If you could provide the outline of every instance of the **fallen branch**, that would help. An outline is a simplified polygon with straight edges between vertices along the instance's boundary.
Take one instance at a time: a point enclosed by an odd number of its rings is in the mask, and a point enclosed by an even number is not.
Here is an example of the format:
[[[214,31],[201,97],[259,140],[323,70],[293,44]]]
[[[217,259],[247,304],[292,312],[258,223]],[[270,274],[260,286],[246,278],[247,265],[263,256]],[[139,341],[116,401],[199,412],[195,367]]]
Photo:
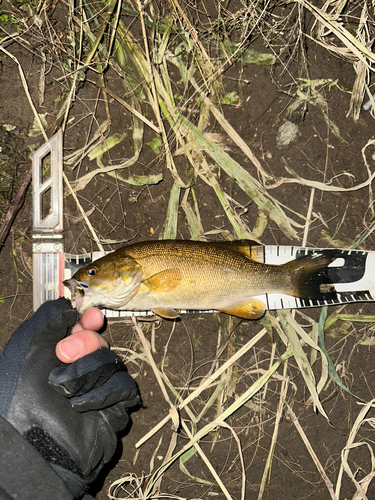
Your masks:
[[[0,250],[3,245],[11,227],[13,221],[16,215],[23,204],[24,196],[29,185],[31,180],[31,172],[28,172],[25,177],[23,181],[13,202],[12,202],[0,231]]]

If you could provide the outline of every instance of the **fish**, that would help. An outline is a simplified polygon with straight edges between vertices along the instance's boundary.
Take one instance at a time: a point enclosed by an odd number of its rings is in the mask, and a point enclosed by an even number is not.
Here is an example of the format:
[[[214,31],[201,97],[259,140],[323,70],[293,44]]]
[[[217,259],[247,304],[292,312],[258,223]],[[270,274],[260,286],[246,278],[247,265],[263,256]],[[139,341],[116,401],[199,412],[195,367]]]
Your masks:
[[[337,258],[334,250],[320,250],[295,259],[282,265],[265,264],[254,259],[251,250],[252,242],[215,243],[184,240],[158,240],[141,242],[124,246],[81,268],[70,278],[63,282],[70,290],[77,309],[81,313],[91,307],[136,311],[150,311],[159,316],[169,319],[178,319],[180,310],[212,310],[247,319],[258,319],[264,315],[267,306],[257,296],[267,293],[281,293],[304,299],[331,299],[337,296],[333,285],[323,283],[318,274]]]

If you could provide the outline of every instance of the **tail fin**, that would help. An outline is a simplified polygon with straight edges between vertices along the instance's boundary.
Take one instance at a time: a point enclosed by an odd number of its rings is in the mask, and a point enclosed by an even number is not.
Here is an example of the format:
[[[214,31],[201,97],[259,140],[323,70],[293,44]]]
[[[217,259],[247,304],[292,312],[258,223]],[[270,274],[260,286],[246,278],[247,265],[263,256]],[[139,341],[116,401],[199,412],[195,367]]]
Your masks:
[[[327,266],[337,258],[340,252],[335,250],[322,250],[306,255],[284,264],[285,269],[291,274],[292,295],[301,299],[322,300],[327,300],[336,298],[336,292],[334,287],[328,277]]]

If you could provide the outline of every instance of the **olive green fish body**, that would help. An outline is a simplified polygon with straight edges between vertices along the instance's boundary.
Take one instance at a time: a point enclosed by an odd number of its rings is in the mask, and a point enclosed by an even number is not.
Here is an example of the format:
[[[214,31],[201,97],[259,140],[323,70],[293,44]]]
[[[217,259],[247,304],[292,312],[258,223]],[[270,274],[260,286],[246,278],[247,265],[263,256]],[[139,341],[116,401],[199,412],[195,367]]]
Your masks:
[[[252,260],[242,251],[233,250],[226,245],[187,241],[174,241],[163,240],[133,244],[122,248],[81,269],[66,283],[71,289],[77,300],[77,307],[81,312],[92,305],[123,310],[151,310],[164,317],[175,318],[179,309],[196,310],[216,310],[246,318],[258,318],[264,314],[265,306],[263,302],[254,297],[267,293],[282,293],[303,298],[322,297],[322,293],[308,282],[308,277],[327,266],[333,260],[332,255],[327,256],[323,253],[306,256],[281,266],[263,264]]]
[[[128,306],[134,310],[151,310],[156,306],[178,309],[222,309],[234,302],[243,300],[270,291],[291,291],[291,281],[287,271],[279,266],[269,266],[253,261],[236,252],[196,242],[176,242],[160,241],[151,246],[146,244],[136,244],[127,249],[122,249],[142,266],[144,286],[136,294]]]

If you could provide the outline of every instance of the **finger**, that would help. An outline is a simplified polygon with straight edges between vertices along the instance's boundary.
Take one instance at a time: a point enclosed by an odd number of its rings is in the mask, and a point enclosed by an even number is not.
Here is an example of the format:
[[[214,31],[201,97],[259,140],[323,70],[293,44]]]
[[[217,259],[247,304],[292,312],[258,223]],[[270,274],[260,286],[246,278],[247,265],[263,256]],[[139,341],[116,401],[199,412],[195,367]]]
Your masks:
[[[76,360],[103,347],[109,348],[107,341],[95,331],[91,330],[82,330],[65,338],[56,345],[56,355],[63,363],[71,363]]]
[[[72,329],[72,333],[76,333],[82,330],[99,330],[103,327],[104,321],[104,314],[98,309],[93,307],[84,312],[84,313],[80,318],[77,323]]]

